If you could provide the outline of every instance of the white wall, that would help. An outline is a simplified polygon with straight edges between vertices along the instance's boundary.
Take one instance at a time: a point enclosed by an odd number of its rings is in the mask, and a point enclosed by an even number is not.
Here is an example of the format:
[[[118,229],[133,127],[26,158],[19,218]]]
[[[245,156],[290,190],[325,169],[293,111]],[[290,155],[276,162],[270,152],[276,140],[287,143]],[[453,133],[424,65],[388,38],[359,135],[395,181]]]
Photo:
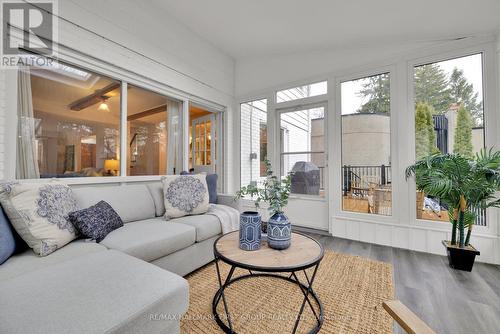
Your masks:
[[[155,61],[147,60],[122,48],[117,53],[113,44],[60,19],[59,39],[61,43],[104,60],[133,71],[139,71],[143,74],[176,88],[218,103],[227,102],[227,97],[233,96],[234,60],[196,35],[165,12],[149,5],[147,1],[117,0],[99,1],[101,0],[71,1],[59,1],[59,15],[65,19],[105,37],[110,40],[138,53],[143,54]]]
[[[180,91],[181,95],[176,97],[210,101],[226,108],[227,135],[231,137],[233,120],[232,109],[234,102],[234,60],[192,32],[165,12],[149,6],[147,2],[127,0],[111,0],[105,1],[93,0],[81,1],[65,0],[59,2],[59,17],[58,42],[65,54],[61,59],[94,69],[103,66],[110,69],[104,73],[139,85],[150,83],[158,91],[171,87]],[[0,179],[13,176],[12,164],[3,164],[6,159],[15,160],[15,140],[16,94],[16,76],[13,70],[2,71],[0,78]],[[232,155],[235,149],[229,140],[225,145],[226,180],[232,180]],[[79,54],[85,54],[85,60],[79,61]],[[4,126],[7,121],[9,126]]]

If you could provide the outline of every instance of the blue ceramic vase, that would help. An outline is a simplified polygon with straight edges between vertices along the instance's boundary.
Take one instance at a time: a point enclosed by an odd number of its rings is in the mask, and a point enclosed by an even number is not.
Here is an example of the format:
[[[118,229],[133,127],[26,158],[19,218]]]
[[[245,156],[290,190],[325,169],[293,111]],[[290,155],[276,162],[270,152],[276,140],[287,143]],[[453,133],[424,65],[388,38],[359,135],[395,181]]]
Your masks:
[[[244,250],[251,251],[260,249],[261,245],[261,217],[258,212],[250,211],[246,211],[240,214],[239,244],[239,247]]]
[[[271,216],[267,224],[267,239],[269,247],[279,250],[285,249],[289,247],[291,243],[291,224],[287,217],[282,213],[277,213]]]

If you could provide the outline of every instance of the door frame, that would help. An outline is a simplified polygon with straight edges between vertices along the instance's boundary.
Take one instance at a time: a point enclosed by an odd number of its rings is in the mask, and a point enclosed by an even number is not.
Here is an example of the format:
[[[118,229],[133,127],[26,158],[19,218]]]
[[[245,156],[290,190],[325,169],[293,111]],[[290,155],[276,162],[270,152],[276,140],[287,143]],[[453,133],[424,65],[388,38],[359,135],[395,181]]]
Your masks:
[[[206,125],[207,121],[210,121],[210,134],[211,138],[210,143],[211,165],[202,165],[205,166],[210,166],[209,168],[211,173],[215,173],[217,161],[215,151],[215,137],[217,122],[215,112],[207,115],[199,117],[195,119],[191,120],[191,123],[192,149],[191,153],[192,165],[193,170],[196,166],[195,162],[196,150],[195,140],[196,136],[196,124],[205,123],[205,135],[206,133]],[[205,150],[204,148],[205,156],[205,162],[206,160],[206,156],[207,148],[205,143]]]
[[[298,226],[329,231],[329,215],[330,211],[329,202],[331,189],[329,186],[329,144],[328,101],[324,100],[320,102],[298,103],[292,107],[288,103],[282,107],[278,104],[275,109],[276,120],[273,128],[275,135],[274,152],[276,152],[275,160],[278,164],[279,167],[276,172],[281,176],[281,171],[283,170],[282,161],[281,124],[281,115],[290,112],[307,110],[317,108],[324,108],[324,148],[323,152],[325,161],[325,169],[323,173],[324,196],[309,195],[303,194],[290,194],[290,199],[292,202],[301,201],[307,201],[311,204],[320,207],[324,212],[323,226],[310,226],[299,222]],[[292,152],[298,154],[311,154],[311,151]]]

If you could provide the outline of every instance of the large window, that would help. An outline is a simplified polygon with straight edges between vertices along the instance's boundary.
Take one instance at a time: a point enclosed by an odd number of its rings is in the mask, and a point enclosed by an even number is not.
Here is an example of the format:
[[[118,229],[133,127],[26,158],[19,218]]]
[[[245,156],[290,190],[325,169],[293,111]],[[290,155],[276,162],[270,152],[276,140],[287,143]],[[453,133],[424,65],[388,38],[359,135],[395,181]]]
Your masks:
[[[281,153],[281,175],[284,176],[292,173],[291,193],[300,194],[321,196],[325,196],[325,169],[326,165],[325,152],[325,107],[314,108],[295,111],[285,111],[280,113],[280,131]]]
[[[128,175],[162,175],[167,173],[172,174],[181,172],[175,167],[178,160],[180,109],[181,111],[181,103],[156,93],[134,86],[129,85],[127,109],[128,110],[127,117],[128,156],[127,163]]]
[[[33,66],[24,68],[18,72],[18,118],[19,122],[17,148],[16,177],[21,179],[63,177],[108,176],[118,175],[120,154],[120,82],[104,76],[64,64],[54,62],[49,66],[42,68]]]
[[[481,53],[469,56],[414,67],[415,123],[415,155],[416,161],[436,152],[447,153],[458,153],[468,157],[472,157],[485,146],[483,98],[483,57]],[[433,198],[423,193],[417,193],[417,218],[427,220],[448,221],[447,207],[437,198]],[[480,225],[485,225],[485,213],[478,209],[476,223]]]
[[[241,150],[241,185],[245,186],[249,184],[257,184],[265,175],[265,165],[264,163],[267,158],[268,146],[267,117],[267,99],[262,99],[241,104],[240,108],[241,126],[240,130]]]
[[[18,70],[18,126],[16,168],[16,177],[20,179],[117,176],[122,174],[128,176],[179,174],[183,167],[183,136],[190,136],[190,167],[197,172],[222,173],[221,166],[217,167],[218,150],[222,151],[218,144],[222,129],[222,113],[212,113],[199,107],[191,106],[189,112],[189,134],[183,132],[182,121],[183,105],[180,101],[131,84],[127,84],[127,102],[121,101],[122,83],[106,76],[56,61],[47,61],[43,67],[31,66]]]
[[[342,206],[344,211],[386,215],[392,215],[391,159],[390,108],[390,77],[388,73],[381,74],[341,83],[342,138]]]

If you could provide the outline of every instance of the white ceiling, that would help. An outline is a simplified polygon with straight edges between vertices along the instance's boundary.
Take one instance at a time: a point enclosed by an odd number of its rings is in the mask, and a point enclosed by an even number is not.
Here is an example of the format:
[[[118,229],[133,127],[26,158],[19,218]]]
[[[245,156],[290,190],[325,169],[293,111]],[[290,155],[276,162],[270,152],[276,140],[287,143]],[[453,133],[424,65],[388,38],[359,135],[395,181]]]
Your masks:
[[[155,6],[162,8],[193,31],[235,59],[341,48],[352,48],[401,43],[437,41],[491,33],[500,29],[500,0],[421,0],[417,1],[401,0],[214,0],[152,0]]]

